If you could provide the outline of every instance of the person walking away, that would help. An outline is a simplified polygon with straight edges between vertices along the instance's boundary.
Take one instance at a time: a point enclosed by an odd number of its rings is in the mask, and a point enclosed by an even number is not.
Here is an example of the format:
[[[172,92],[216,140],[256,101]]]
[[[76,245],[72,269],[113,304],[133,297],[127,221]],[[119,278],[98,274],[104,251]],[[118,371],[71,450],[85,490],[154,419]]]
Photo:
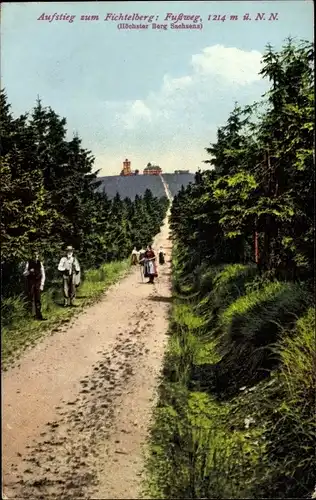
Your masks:
[[[149,278],[149,279],[148,283],[153,284],[154,282],[154,278],[158,276],[156,262],[156,256],[151,246],[149,244],[145,253],[144,262],[144,276]]]
[[[74,301],[76,294],[76,289],[80,283],[80,267],[79,263],[77,259],[74,255],[72,246],[68,246],[66,249],[66,256],[62,257],[60,261],[58,266],[58,270],[62,275],[63,282],[64,304],[65,307],[74,305]]]
[[[132,252],[131,259],[131,263],[132,265],[136,265],[138,260],[138,252],[137,250],[135,246]]]
[[[28,295],[29,303],[31,307],[32,314],[34,314],[36,319],[41,321],[45,321],[42,315],[41,308],[41,292],[43,291],[45,282],[45,272],[43,264],[40,260],[38,251],[33,249],[32,254],[32,258],[27,261],[23,274],[27,281],[27,291]]]
[[[165,264],[165,253],[162,246],[160,246],[159,251],[159,264],[161,265]]]

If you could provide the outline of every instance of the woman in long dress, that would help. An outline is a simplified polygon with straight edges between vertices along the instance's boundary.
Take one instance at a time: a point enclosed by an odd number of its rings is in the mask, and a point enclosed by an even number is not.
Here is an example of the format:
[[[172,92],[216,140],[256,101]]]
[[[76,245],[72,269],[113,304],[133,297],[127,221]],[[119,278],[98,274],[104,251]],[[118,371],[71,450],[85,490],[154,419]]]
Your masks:
[[[154,278],[158,276],[156,262],[156,256],[151,246],[149,245],[145,253],[144,268],[144,276],[149,278],[149,279],[148,283],[153,284],[154,282]]]

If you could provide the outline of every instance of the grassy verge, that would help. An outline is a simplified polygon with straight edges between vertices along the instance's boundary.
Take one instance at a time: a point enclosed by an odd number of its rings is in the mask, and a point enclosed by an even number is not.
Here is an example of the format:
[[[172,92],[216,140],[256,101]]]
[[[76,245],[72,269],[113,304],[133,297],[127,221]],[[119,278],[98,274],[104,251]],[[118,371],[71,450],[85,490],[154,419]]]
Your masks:
[[[31,346],[48,331],[55,331],[63,324],[68,322],[74,315],[79,313],[84,307],[99,299],[106,289],[117,281],[127,273],[130,268],[129,260],[118,262],[106,263],[96,270],[88,270],[85,274],[85,279],[77,290],[76,308],[62,308],[63,300],[61,287],[54,289],[49,289],[42,294],[42,312],[47,321],[43,323],[34,320],[26,313],[25,304],[20,296],[2,301],[2,366],[5,371],[10,364],[16,360],[24,349]]]
[[[143,493],[145,498],[309,498],[314,488],[316,476],[313,464],[315,439],[314,402],[316,388],[315,319],[311,299],[300,284],[263,281],[250,266],[228,265],[218,269],[201,267],[199,274],[194,280],[185,275],[176,254],[174,274],[174,288],[180,293],[175,297],[170,325],[170,340],[165,360],[159,400],[155,411],[146,463],[147,473]]]

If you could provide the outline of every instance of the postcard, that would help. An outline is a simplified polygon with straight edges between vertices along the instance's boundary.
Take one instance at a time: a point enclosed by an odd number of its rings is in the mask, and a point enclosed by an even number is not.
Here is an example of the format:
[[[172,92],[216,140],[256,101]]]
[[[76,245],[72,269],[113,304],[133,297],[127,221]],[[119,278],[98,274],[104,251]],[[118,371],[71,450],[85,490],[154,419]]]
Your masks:
[[[314,400],[315,393],[314,196],[315,149],[314,62],[314,14],[311,0],[250,1],[1,2],[1,205],[2,453],[3,475],[2,498],[114,498],[316,498]]]

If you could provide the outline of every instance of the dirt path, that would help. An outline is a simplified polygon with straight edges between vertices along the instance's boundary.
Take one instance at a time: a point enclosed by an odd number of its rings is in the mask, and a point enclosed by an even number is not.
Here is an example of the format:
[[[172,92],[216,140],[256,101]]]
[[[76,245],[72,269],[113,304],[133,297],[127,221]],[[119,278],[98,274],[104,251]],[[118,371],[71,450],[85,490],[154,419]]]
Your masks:
[[[159,279],[155,285],[142,283],[139,268],[110,289],[101,301],[88,309],[65,330],[48,337],[23,356],[19,366],[12,369],[2,375],[2,434],[3,492],[9,498],[110,498],[115,499],[138,498],[142,471],[142,445],[146,439],[166,343],[169,304],[171,299],[170,282],[170,252],[169,229],[166,221],[161,232],[156,238],[154,248],[163,245],[167,253],[167,263],[159,268]]]

